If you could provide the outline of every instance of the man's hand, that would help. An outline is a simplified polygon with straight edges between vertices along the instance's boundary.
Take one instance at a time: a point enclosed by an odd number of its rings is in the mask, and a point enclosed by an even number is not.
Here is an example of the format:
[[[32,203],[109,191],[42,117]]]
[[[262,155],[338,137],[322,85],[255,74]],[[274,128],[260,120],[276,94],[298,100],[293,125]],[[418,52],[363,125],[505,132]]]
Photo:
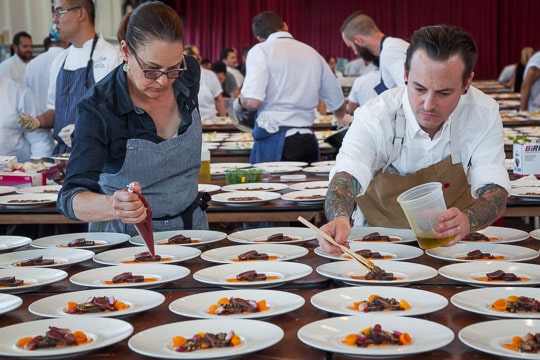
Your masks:
[[[443,246],[450,246],[455,244],[459,241],[463,239],[470,231],[470,225],[468,216],[462,212],[457,208],[454,207],[449,209],[442,213],[439,217],[439,223],[435,227],[435,231],[437,232],[437,236],[441,238],[453,236],[454,238]]]
[[[34,131],[40,127],[40,123],[38,119],[37,118],[25,113],[21,113],[18,118],[18,123],[21,128],[28,131]]]
[[[337,126],[341,128],[341,127],[345,127],[349,126],[352,122],[353,121],[353,117],[351,115],[347,114],[346,114],[341,118],[335,117],[335,121]]]
[[[349,248],[349,244],[347,241],[351,231],[350,222],[348,218],[344,216],[339,216],[334,220],[322,226],[321,229],[332,237],[333,237],[336,242],[345,246]],[[334,254],[338,254],[342,253],[341,249],[331,244],[322,238],[323,237],[318,236],[317,239],[322,249],[327,253]]]
[[[58,135],[62,140],[68,147],[72,147],[72,143],[71,136],[74,130],[74,124],[70,124],[61,129],[61,130]]]

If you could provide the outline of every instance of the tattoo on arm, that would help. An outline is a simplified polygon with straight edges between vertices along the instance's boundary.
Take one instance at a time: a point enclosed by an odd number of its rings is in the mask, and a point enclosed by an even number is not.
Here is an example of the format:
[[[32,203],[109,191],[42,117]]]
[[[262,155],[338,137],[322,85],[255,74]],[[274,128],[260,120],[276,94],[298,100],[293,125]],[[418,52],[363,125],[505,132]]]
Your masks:
[[[325,211],[328,222],[339,216],[345,216],[350,218],[354,209],[356,195],[361,191],[361,186],[357,180],[351,175],[344,172],[340,172],[334,176],[329,186],[325,203]]]
[[[479,196],[472,205],[463,211],[468,216],[470,224],[470,230],[471,232],[479,230],[491,224],[500,217],[504,215],[506,208],[508,194],[506,190],[499,186],[494,184],[489,184],[479,189]]]

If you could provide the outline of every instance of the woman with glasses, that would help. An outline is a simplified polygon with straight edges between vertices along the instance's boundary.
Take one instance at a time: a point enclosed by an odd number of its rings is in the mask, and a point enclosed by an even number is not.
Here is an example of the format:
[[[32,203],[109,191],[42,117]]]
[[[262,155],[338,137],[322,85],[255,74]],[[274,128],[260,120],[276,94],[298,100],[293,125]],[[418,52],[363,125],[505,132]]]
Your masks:
[[[146,218],[146,210],[138,195],[127,191],[126,185],[138,180],[143,194],[152,207],[153,231],[184,229],[207,229],[205,197],[197,192],[202,130],[197,99],[199,87],[200,67],[193,57],[183,55],[183,27],[180,18],[171,7],[157,1],[141,4],[122,23],[120,47],[124,62],[90,90],[78,105],[78,120],[65,181],[58,199],[58,209],[69,218],[90,222],[89,231],[114,231],[136,235],[135,225]]]

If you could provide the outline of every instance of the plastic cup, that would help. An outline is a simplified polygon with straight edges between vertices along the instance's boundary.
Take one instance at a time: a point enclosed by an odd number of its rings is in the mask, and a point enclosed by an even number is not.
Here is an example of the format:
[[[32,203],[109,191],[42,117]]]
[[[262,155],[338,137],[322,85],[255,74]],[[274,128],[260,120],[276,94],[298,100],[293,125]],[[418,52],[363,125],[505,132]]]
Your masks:
[[[438,247],[452,240],[454,236],[442,238],[439,238],[434,230],[434,226],[439,222],[438,217],[442,213],[447,209],[443,194],[441,182],[430,182],[412,188],[404,192],[398,196],[397,200],[404,212],[409,223],[417,238],[419,246],[424,249],[429,249]]]

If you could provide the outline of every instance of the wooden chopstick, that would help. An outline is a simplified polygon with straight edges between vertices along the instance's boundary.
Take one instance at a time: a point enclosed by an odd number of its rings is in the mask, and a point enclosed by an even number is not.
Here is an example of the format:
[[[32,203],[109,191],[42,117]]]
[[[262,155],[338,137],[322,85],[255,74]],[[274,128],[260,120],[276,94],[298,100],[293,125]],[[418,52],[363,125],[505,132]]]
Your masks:
[[[299,216],[298,221],[302,223],[314,231],[321,236],[330,243],[338,247],[345,253],[352,257],[355,260],[365,267],[370,271],[377,271],[378,267],[372,262],[359,254],[356,253],[343,245],[338,243],[329,235],[317,227],[301,216]]]

